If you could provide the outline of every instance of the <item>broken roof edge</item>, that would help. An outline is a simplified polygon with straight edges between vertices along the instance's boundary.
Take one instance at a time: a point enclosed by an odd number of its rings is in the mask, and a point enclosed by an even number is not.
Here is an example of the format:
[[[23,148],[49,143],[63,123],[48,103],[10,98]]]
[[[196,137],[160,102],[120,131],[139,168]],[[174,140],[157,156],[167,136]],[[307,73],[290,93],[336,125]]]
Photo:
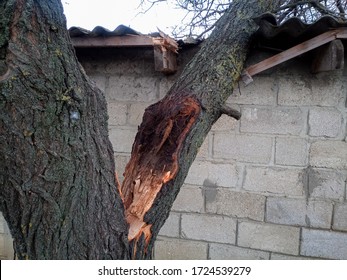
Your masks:
[[[191,38],[177,40],[167,35],[158,28],[158,32],[154,32],[149,34],[143,34],[131,28],[124,25],[120,25],[112,31],[102,26],[96,26],[92,31],[79,27],[73,26],[67,29],[75,47],[141,47],[163,45],[172,51],[177,52],[178,48],[189,45],[199,45],[203,40]]]

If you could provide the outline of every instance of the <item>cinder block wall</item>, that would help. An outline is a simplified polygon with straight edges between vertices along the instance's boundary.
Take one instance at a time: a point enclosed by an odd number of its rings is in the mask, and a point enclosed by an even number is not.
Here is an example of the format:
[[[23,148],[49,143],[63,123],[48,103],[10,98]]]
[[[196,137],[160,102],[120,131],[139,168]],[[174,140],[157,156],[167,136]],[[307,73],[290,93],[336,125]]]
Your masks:
[[[173,206],[171,214],[161,231],[155,249],[155,259],[347,259],[347,201],[346,192],[347,170],[347,137],[346,133],[347,111],[347,70],[311,75],[307,62],[298,58],[254,77],[254,83],[246,87],[241,84],[234,91],[228,103],[243,113],[240,122],[223,115],[208,135]],[[179,73],[170,77],[154,71],[153,51],[149,49],[101,50],[85,50],[78,52],[79,59],[90,76],[107,95],[110,119],[109,123],[110,135],[115,152],[117,173],[121,179],[124,168],[129,158],[132,143],[145,108],[165,95]],[[179,58],[180,71],[197,49],[181,50]],[[253,54],[248,63],[259,60],[265,54]]]

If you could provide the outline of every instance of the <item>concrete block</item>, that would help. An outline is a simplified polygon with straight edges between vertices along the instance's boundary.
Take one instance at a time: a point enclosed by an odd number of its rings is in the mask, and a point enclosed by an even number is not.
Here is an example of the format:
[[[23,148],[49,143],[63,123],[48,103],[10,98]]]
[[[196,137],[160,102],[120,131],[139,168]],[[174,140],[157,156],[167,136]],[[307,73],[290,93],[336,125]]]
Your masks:
[[[120,184],[124,179],[124,177],[123,175],[125,171],[125,168],[130,159],[130,155],[115,154],[115,167],[118,178],[120,180]]]
[[[209,253],[209,259],[216,260],[268,260],[270,256],[270,253],[262,251],[250,249],[248,248],[243,248],[231,245],[219,244],[212,243],[210,244]]]
[[[188,187],[181,188],[181,189],[172,207],[172,210],[176,211],[189,212],[196,212],[200,213],[204,211],[204,199],[203,192],[201,188],[202,187],[194,186],[186,186]]]
[[[298,226],[306,226],[306,219],[305,221],[307,211],[306,210],[306,201],[302,199],[296,200],[298,199],[293,199],[278,197],[268,197],[266,205],[266,221],[271,223],[291,225]]]
[[[155,260],[207,260],[207,254],[208,244],[201,242],[186,241],[175,239],[166,239],[160,238],[155,242],[154,257]]]
[[[278,101],[278,105],[299,106],[335,106],[338,104],[343,92],[343,79],[338,75],[334,75],[323,73],[316,76],[314,80],[312,75],[309,77],[305,75],[299,77],[291,76],[290,78],[281,76],[278,82],[279,86]]]
[[[343,201],[345,192],[345,184],[346,176],[341,172],[333,170],[315,169],[310,169],[308,172],[308,196],[312,198],[319,198],[333,200]]]
[[[231,159],[240,162],[263,163],[268,163],[271,159],[272,153],[273,139],[269,137],[257,136],[245,135],[233,134],[215,133],[213,147],[213,157],[216,158],[227,159]]]
[[[333,207],[332,203],[323,201],[308,201],[301,199],[293,199],[277,197],[271,197],[267,199],[266,217],[266,221],[272,223],[289,225],[300,226],[305,226],[319,228],[330,228],[331,224],[332,215]]]
[[[107,74],[115,76],[122,75],[147,75],[156,76],[156,73],[154,69],[153,50],[137,49],[125,48],[121,49],[119,48],[116,52],[108,53],[104,54],[105,60],[103,62],[104,70]]]
[[[0,259],[5,260],[12,260],[14,259],[13,240],[10,234],[8,233],[1,233],[0,236]],[[6,227],[5,232],[8,231],[7,226],[6,224]]]
[[[91,78],[91,79],[102,92],[106,93],[106,91],[107,77],[105,75],[101,74],[92,74],[88,76]],[[107,99],[107,94],[106,97]]]
[[[301,251],[301,255],[329,259],[347,259],[347,233],[326,231],[322,230],[317,230],[302,228]]]
[[[275,162],[276,164],[281,165],[303,166],[307,165],[308,159],[308,147],[307,140],[299,138],[277,137],[276,139]]]
[[[213,126],[212,125],[211,131],[234,131],[238,124],[240,122],[228,116],[224,115],[222,115]]]
[[[175,76],[167,76],[165,77],[160,79],[159,84],[159,97],[162,98],[166,95],[172,86],[175,81]]]
[[[109,84],[106,89],[107,95],[110,100],[147,102],[154,101],[158,100],[158,92],[156,84],[158,80],[154,77],[142,76],[127,75],[122,76],[111,76],[109,79]]]
[[[6,222],[2,214],[2,212],[0,212],[0,234],[4,234],[5,232]]]
[[[278,87],[273,77],[259,77],[255,76],[253,82],[245,87],[244,83],[239,83],[240,88],[235,87],[231,97],[227,100],[233,104],[237,104],[260,105],[272,105],[276,104],[277,93]],[[255,94],[255,92],[261,92],[261,94]]]
[[[235,244],[236,234],[236,220],[228,217],[219,216],[215,216],[192,214],[182,214],[181,227],[181,235],[186,239],[202,240],[216,242],[231,244]]]
[[[327,168],[347,170],[347,142],[341,141],[318,141],[311,144],[310,153],[310,165],[313,167],[318,167]]]
[[[212,188],[205,190],[206,202],[206,212],[225,215],[232,216],[240,218],[248,218],[253,220],[264,221],[265,201],[265,196],[260,195],[256,194],[239,192],[221,188],[217,189]]]
[[[1,231],[0,233],[4,233],[7,236],[11,237],[11,234],[7,223],[4,217],[3,216],[2,212],[0,212],[0,227]]]
[[[276,253],[271,253],[271,255],[270,259],[273,260],[313,260],[313,258],[300,256],[285,255]]]
[[[306,113],[299,108],[290,108],[272,107],[270,108],[245,108],[242,110],[242,114],[240,130],[242,132],[259,133],[271,134],[294,135],[299,135],[304,129],[306,121]]]
[[[304,173],[302,169],[290,169],[278,168],[256,167],[250,166],[246,168],[246,173],[245,180],[243,188],[250,191],[263,193],[274,194],[289,196],[304,196],[304,181],[305,183]]]
[[[199,149],[197,156],[198,159],[201,159],[208,158],[210,154],[209,149],[210,151],[209,144],[212,140],[210,140],[212,136],[209,133],[202,144]]]
[[[176,237],[178,238],[179,237],[180,223],[180,214],[172,212],[171,212],[165,223],[160,230],[159,235],[159,236]]]
[[[109,131],[109,135],[114,151],[118,153],[130,153],[132,148],[132,145],[135,139],[135,136],[137,132],[137,130],[130,128],[126,128],[126,126],[123,130],[123,128],[111,128]]]
[[[333,208],[333,204],[329,202],[325,201],[315,201],[313,200],[308,202],[306,218],[307,226],[317,228],[324,228],[328,229],[331,228],[332,218]]]
[[[276,252],[293,255],[298,255],[299,251],[300,229],[296,227],[285,226],[252,222],[240,222],[238,229],[238,245],[244,247],[263,250]]]
[[[333,108],[314,108],[310,109],[309,116],[309,136],[332,137],[338,137],[342,129],[343,118],[341,112]]]
[[[146,108],[150,105],[150,103],[146,103],[140,102],[142,103],[132,103],[130,106],[129,113],[129,117],[128,121],[129,125],[134,126],[138,126],[141,124],[143,116],[144,113]]]
[[[236,187],[238,180],[238,170],[236,165],[232,164],[217,163],[206,161],[201,161],[199,160],[194,162],[190,168],[188,175],[185,181],[185,184],[198,185],[202,186],[206,181],[211,182],[216,186],[225,187]]]
[[[333,229],[337,230],[346,231],[347,231],[347,203],[343,203],[345,204],[339,204],[335,205],[334,217],[333,222]]]
[[[6,253],[5,242],[5,236],[4,234],[0,234],[0,259],[7,259]]]
[[[108,112],[109,118],[108,122],[109,126],[114,126],[125,125],[127,120],[127,104],[121,103],[108,102],[107,106],[108,108]]]

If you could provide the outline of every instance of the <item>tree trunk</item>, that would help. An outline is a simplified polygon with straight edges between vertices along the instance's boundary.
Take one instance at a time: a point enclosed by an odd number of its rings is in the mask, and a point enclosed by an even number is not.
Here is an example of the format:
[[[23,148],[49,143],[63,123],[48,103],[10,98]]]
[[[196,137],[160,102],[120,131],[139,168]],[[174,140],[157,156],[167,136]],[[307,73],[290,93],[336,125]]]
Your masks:
[[[128,258],[127,226],[124,217],[124,207],[117,190],[114,175],[113,151],[108,136],[106,104],[104,96],[88,79],[78,62],[66,30],[66,25],[60,0],[9,0],[1,2],[0,48],[1,52],[0,101],[1,110],[0,119],[0,163],[1,209],[13,235],[16,257],[20,259],[103,259]]]
[[[219,21],[215,30],[201,50],[192,60],[165,98],[147,109],[134,143],[131,158],[126,168],[124,182],[120,188],[114,177],[114,161],[112,148],[108,136],[106,105],[104,96],[88,78],[78,63],[67,32],[62,6],[58,0],[8,0],[0,2],[0,181],[0,209],[9,225],[14,241],[16,257],[22,259],[150,259],[155,239],[166,218],[201,144],[214,122],[224,113],[231,113],[224,105],[240,75],[247,53],[250,37],[256,28],[251,18],[273,8],[272,1],[234,1],[233,6]]]
[[[216,28],[200,50],[186,67],[181,75],[165,97],[157,103],[147,108],[133,146],[131,158],[126,168],[125,175],[121,191],[125,203],[127,221],[130,226],[129,237],[131,248],[131,255],[135,258],[149,258],[157,233],[169,215],[170,207],[174,201],[184,181],[200,147],[212,126],[223,113],[237,118],[241,117],[230,108],[225,107],[225,101],[231,94],[235,85],[238,81],[247,56],[252,34],[258,29],[252,18],[267,11],[271,11],[278,5],[277,1],[260,1],[256,0],[246,1],[233,1],[230,8],[217,23]]]

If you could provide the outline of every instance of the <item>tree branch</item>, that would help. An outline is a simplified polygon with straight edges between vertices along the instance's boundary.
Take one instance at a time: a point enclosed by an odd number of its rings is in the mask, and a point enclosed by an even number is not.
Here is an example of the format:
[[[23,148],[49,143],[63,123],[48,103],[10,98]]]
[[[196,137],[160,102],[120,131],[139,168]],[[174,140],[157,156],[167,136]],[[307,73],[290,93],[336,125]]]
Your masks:
[[[239,120],[241,117],[241,112],[240,112],[225,105],[221,107],[221,113],[229,116],[237,120]]]

